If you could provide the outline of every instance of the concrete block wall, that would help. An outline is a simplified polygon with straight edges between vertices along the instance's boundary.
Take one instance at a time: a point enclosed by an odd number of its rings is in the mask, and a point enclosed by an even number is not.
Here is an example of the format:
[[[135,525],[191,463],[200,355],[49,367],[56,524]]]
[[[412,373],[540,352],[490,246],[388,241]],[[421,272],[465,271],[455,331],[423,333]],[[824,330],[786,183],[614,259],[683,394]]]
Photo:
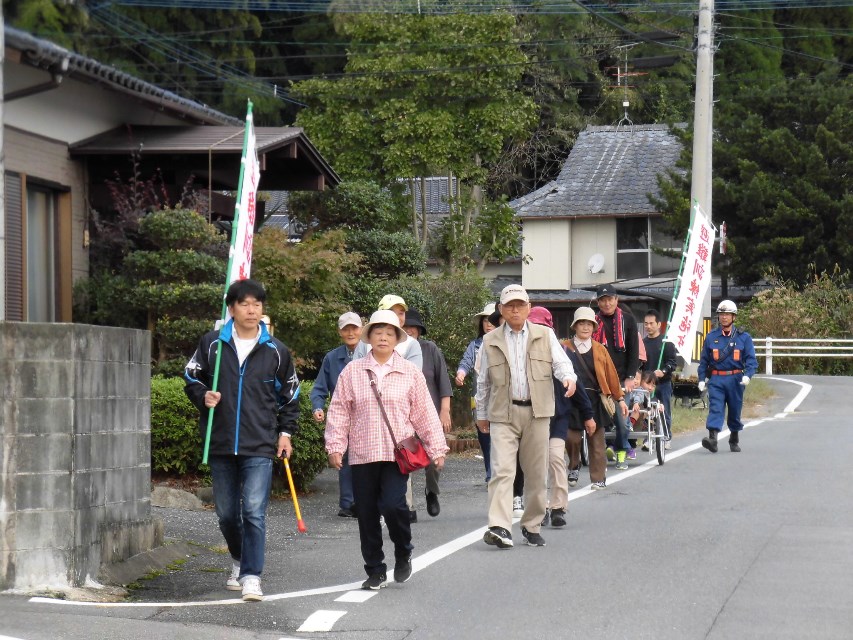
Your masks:
[[[150,509],[150,335],[144,331],[70,324],[0,323],[0,459],[0,589],[62,588],[82,585],[97,576],[102,563],[121,560],[162,543],[162,529],[154,525]]]

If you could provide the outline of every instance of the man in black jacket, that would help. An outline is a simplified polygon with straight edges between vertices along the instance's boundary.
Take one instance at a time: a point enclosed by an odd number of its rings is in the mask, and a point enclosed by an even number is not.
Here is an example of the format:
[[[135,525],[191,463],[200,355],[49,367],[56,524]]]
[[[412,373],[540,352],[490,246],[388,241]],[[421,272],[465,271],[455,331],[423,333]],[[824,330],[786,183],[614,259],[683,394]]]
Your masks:
[[[677,365],[677,357],[674,343],[664,341],[661,331],[661,322],[659,314],[656,309],[649,309],[646,313],[644,319],[644,325],[646,336],[643,341],[645,346],[647,357],[645,369],[654,372],[657,380],[655,391],[655,397],[663,403],[666,429],[666,449],[671,448],[671,401],[673,390],[671,379]]]
[[[299,383],[289,351],[283,343],[272,337],[261,320],[266,293],[262,285],[253,279],[233,282],[226,293],[226,302],[231,317],[221,329],[205,334],[185,370],[186,394],[201,413],[200,426],[203,437],[206,432],[209,410],[215,408],[210,440],[209,457],[217,516],[232,559],[232,572],[225,584],[228,590],[241,590],[244,601],[261,601],[263,597],[260,583],[265,551],[265,519],[271,485],[274,458],[292,454],[291,436],[297,431]],[[219,346],[221,350],[217,391],[211,389]]]
[[[639,367],[639,335],[637,323],[631,312],[620,309],[617,292],[610,284],[598,286],[596,294],[599,310],[596,316],[597,328],[591,338],[606,347],[626,392],[632,391],[635,385],[635,377]],[[630,422],[617,411],[615,419],[616,425],[616,469],[627,469],[626,456],[632,460],[636,456],[628,441],[627,432],[631,429]]]

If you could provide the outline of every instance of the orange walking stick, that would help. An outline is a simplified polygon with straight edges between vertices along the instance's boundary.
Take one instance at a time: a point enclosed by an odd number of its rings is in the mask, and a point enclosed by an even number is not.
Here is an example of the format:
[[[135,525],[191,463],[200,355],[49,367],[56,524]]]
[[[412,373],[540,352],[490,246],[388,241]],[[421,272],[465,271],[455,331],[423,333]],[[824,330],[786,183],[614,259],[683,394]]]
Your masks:
[[[282,458],[284,464],[292,498],[294,503],[295,511],[297,519],[297,528],[300,533],[307,533],[307,527],[302,519],[295,489],[287,456]]]

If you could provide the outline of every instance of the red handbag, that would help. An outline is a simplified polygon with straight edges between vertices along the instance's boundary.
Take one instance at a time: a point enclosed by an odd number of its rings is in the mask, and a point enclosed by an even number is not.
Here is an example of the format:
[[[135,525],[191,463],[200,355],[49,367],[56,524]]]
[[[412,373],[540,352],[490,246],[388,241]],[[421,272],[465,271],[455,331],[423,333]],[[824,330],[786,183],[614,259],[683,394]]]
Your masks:
[[[419,438],[415,435],[406,438],[398,442],[395,437],[388,418],[381,400],[381,395],[378,390],[375,376],[372,371],[368,370],[368,376],[370,380],[370,384],[379,405],[381,414],[390,434],[395,449],[395,460],[402,474],[406,475],[412,472],[426,467],[430,464],[430,460]]]

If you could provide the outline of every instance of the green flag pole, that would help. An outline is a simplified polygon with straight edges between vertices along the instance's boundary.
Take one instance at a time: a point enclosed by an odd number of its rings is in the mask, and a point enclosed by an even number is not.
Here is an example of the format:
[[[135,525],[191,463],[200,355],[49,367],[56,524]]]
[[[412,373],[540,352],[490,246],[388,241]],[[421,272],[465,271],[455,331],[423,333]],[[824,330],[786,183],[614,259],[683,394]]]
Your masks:
[[[237,233],[241,214],[240,205],[244,179],[249,137],[249,123],[252,117],[252,102],[248,99],[246,122],[237,194],[238,194],[232,226],[229,256],[226,274],[226,280],[221,313],[221,319],[224,323],[227,313],[226,296],[231,283],[231,273],[234,257],[236,253],[236,243]],[[203,453],[202,463],[207,464],[208,460],[210,443],[215,407],[209,409]],[[217,350],[211,391],[217,392],[221,358],[221,347],[217,344]]]

